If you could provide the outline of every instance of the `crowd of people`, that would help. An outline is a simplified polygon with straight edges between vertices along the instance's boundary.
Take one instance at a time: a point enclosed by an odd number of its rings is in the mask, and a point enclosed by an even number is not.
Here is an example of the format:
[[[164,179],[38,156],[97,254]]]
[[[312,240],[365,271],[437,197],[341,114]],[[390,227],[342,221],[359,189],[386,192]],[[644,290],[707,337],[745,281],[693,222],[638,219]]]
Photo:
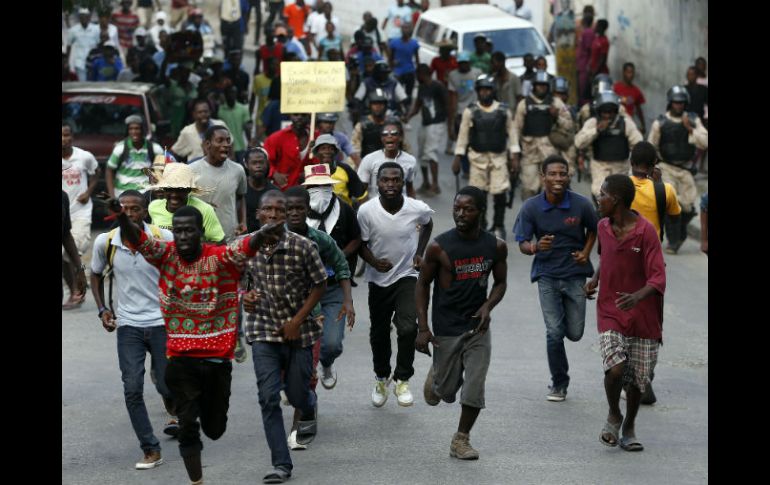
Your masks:
[[[92,154],[79,148],[72,126],[62,121],[62,272],[71,293],[62,310],[78,308],[85,301],[86,277],[79,257],[89,249],[93,198],[109,207],[115,226],[93,240],[90,284],[104,330],[116,332],[126,406],[143,455],[136,469],[152,469],[164,461],[143,398],[146,353],[152,356],[152,378],[170,416],[163,432],[176,437],[191,483],[203,483],[200,430],[214,441],[226,432],[233,359],[244,363],[250,345],[271,468],[263,483],[283,483],[294,473],[290,450],[308,448],[318,432],[317,382],[332,390],[339,380],[333,363],[342,355],[345,330],[356,322],[352,291],[361,275],[367,283],[373,372],[372,405],[383,407],[392,391],[399,406],[411,406],[415,351],[433,355],[422,395],[430,406],[453,402],[460,391],[461,415],[449,448],[452,457],[477,460],[469,435],[484,403],[484,386],[491,353],[490,313],[506,294],[508,247],[504,222],[518,184],[523,204],[511,231],[522,255],[534,256],[530,279],[538,284],[551,378],[548,401],[565,401],[570,380],[564,338],[577,342],[584,334],[586,304],[598,291],[597,316],[609,414],[599,437],[602,444],[640,452],[634,421],[640,405],[656,402],[651,384],[662,334],[662,305],[666,282],[662,241],[668,236],[667,254],[679,252],[698,201],[693,174],[708,147],[706,62],[700,58],[687,72],[687,83],[668,90],[666,110],[646,129],[634,63],[623,63],[623,80],[614,84],[607,70],[606,19],[595,22],[588,6],[578,24],[577,103],[570,105],[570,80],[549,75],[545,58],[525,57],[525,73],[519,77],[506,70],[504,57],[482,33],[474,38],[474,52],[459,52],[447,41],[429,65],[421,61],[412,27],[427,6],[397,0],[381,24],[368,11],[346,50],[331,2],[271,1],[264,25],[259,2],[223,0],[220,22],[225,61],[216,57],[212,31],[199,8],[174,0],[169,15],[155,2],[138,2],[138,13],[124,0],[115,12],[78,11],[79,23],[69,28],[61,80],[149,82],[164,86],[174,142],[168,150],[148,138],[148,121],[136,114],[125,118],[126,138],[116,145],[105,166],[106,193],[94,193],[102,170]],[[354,127],[349,134],[338,129],[339,113],[318,113],[312,132],[310,114],[280,112],[280,65],[291,62],[346,62],[348,112]],[[457,180],[452,212],[455,227],[431,239],[441,152],[454,155],[451,166]],[[244,35],[252,5],[265,40],[257,49],[253,76],[242,69]],[[189,31],[203,40],[194,60],[175,53],[174,31]],[[591,199],[570,190],[572,178],[591,177]],[[407,146],[405,134],[416,115],[421,118],[416,149]],[[707,254],[707,194],[701,202],[702,250]],[[285,432],[281,404],[294,407],[292,428]],[[517,0],[512,13],[525,18],[532,13]],[[397,335],[395,368],[392,364],[391,324]],[[599,265],[594,269],[589,257],[598,245]],[[627,401],[625,418],[619,407],[622,390]],[[489,194],[492,199],[492,223],[487,220]],[[422,186],[415,188],[415,175],[422,173]],[[115,300],[112,294],[113,278],[119,282]],[[432,287],[432,316],[427,316]]]

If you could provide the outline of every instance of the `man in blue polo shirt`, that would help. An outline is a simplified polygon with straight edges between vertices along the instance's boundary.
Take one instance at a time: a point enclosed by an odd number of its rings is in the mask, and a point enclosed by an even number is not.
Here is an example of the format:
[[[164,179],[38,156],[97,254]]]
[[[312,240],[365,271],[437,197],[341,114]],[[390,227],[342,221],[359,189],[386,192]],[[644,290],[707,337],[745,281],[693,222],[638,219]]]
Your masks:
[[[590,200],[568,189],[569,183],[568,162],[560,156],[554,155],[545,159],[540,167],[544,192],[527,200],[522,206],[513,230],[521,252],[526,255],[535,255],[531,272],[531,282],[538,282],[539,296],[547,333],[547,353],[552,382],[547,400],[558,402],[565,400],[569,383],[568,363],[563,340],[565,336],[572,341],[579,341],[583,335],[585,320],[585,293],[581,290],[587,278],[594,273],[589,257],[596,238],[598,218]],[[536,243],[530,242],[534,234]]]

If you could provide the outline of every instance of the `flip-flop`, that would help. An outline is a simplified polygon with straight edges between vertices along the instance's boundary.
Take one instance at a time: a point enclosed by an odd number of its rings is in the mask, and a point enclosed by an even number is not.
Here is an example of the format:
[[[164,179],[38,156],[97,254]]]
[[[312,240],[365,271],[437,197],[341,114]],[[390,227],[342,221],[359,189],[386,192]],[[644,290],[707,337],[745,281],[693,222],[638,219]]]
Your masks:
[[[639,451],[644,451],[644,446],[639,442],[635,436],[629,437],[625,436],[620,439],[620,446],[623,450],[632,452]]]
[[[619,435],[619,431],[623,421],[623,419],[621,416],[621,421],[616,425],[609,422],[610,421],[605,422],[604,426],[600,435],[599,441],[604,445],[610,447],[617,447],[619,441],[618,437]],[[614,439],[614,443],[611,443],[605,440],[603,436],[605,433],[609,433]]]
[[[85,302],[86,296],[85,292],[80,294],[72,294],[68,302],[62,305],[62,310],[70,310],[78,308]]]

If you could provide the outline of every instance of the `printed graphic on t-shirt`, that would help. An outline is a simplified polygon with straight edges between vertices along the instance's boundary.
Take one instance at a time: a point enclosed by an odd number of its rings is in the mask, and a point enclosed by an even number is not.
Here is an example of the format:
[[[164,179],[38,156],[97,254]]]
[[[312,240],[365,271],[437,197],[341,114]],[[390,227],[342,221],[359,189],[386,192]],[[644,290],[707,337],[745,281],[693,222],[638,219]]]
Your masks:
[[[580,224],[581,222],[581,218],[579,217],[568,217],[564,219],[564,224],[567,226],[576,226]]]
[[[492,264],[491,258],[486,260],[480,256],[478,257],[464,258],[454,260],[455,274],[455,281],[462,281],[470,279],[479,279],[479,286],[486,288],[489,274],[488,271]]]
[[[76,169],[72,170],[68,169],[62,172],[62,178],[65,183],[69,186],[81,185],[81,171]]]

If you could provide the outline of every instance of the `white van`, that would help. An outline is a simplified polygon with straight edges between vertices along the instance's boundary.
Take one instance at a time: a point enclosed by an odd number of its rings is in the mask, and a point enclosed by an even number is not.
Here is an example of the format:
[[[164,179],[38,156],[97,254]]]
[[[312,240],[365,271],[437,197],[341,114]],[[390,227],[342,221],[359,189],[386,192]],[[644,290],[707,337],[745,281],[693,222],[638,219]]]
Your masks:
[[[415,27],[414,36],[420,44],[419,57],[421,62],[429,65],[433,58],[438,56],[438,48],[436,44],[444,40],[451,40],[457,47],[457,52],[465,51],[472,53],[475,49],[473,40],[475,35],[482,32],[493,44],[493,51],[502,51],[506,56],[506,66],[513,74],[520,75],[525,71],[522,57],[529,52],[536,58],[542,55],[547,59],[547,72],[556,76],[556,60],[553,50],[544,37],[531,22],[515,17],[494,6],[481,4],[471,4],[430,9],[421,14]]]

